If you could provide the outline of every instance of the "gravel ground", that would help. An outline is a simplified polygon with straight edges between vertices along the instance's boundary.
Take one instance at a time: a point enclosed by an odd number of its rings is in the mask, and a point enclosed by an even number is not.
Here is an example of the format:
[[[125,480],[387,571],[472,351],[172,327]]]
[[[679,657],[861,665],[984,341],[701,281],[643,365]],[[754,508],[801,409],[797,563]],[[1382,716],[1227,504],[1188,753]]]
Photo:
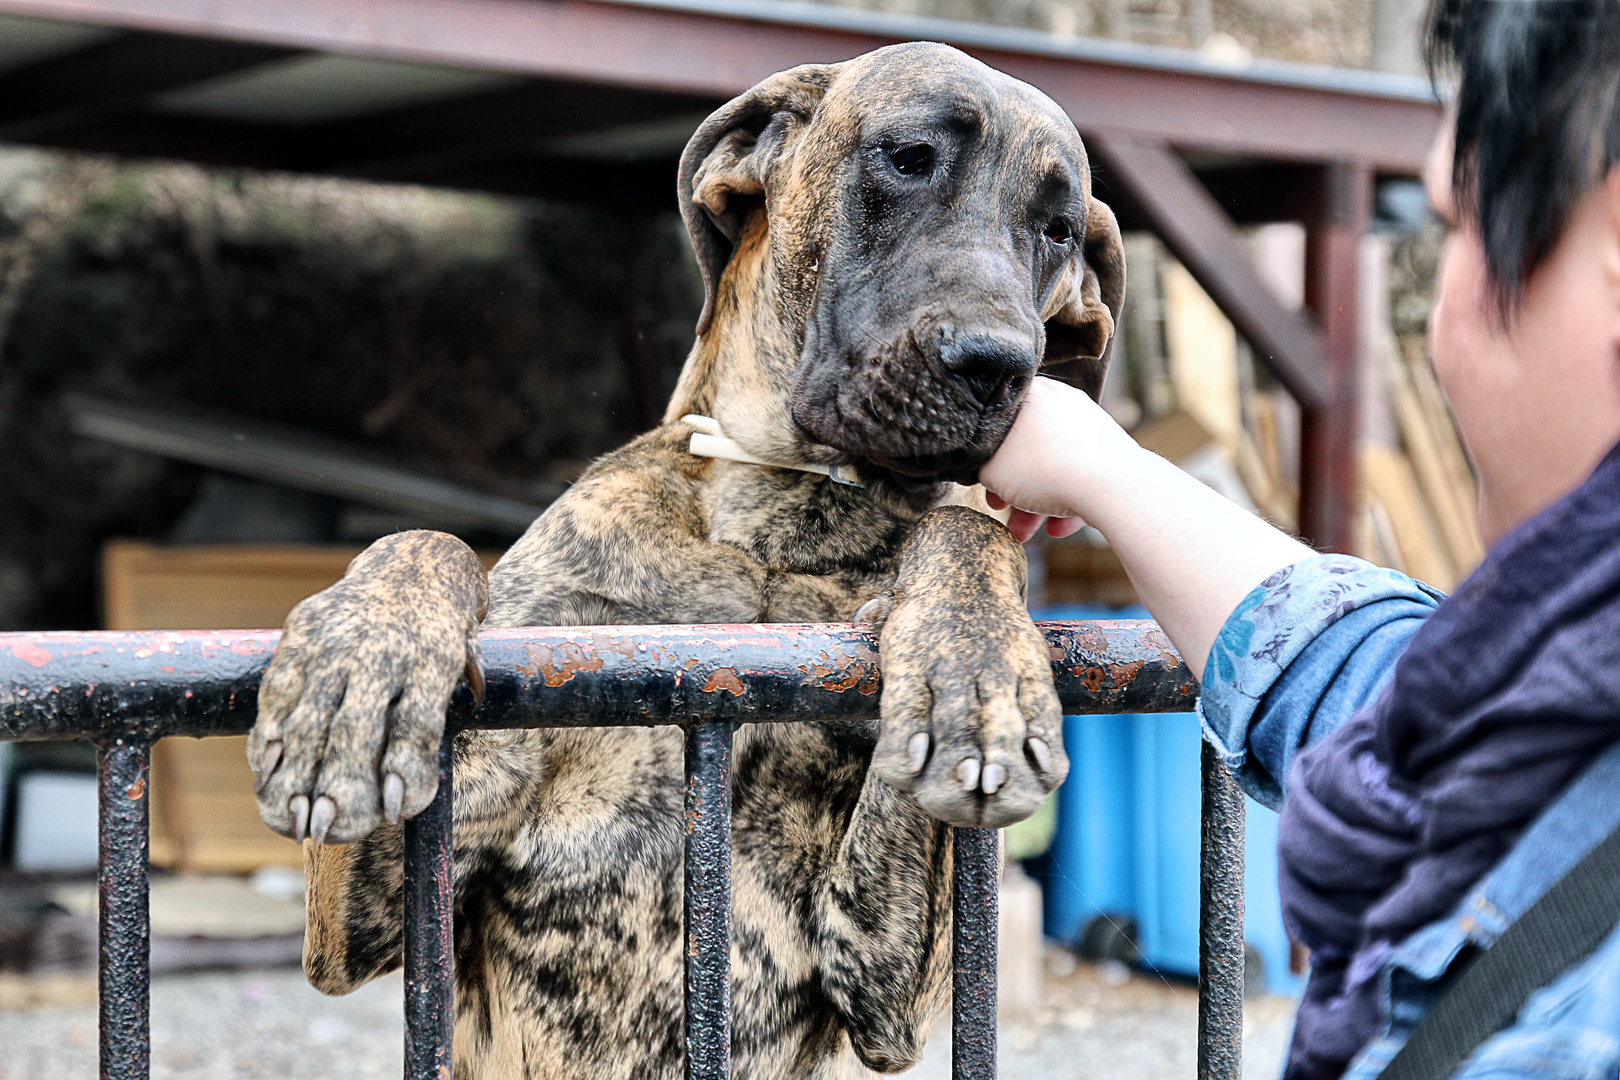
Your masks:
[[[1011,1080],[1033,1077],[1062,1080],[1190,1080],[1196,1072],[1197,992],[1190,986],[1123,969],[1080,964],[1059,975],[1070,963],[1052,965],[1052,948],[1040,1005],[1022,1015],[1003,1016],[999,1037],[998,1074]],[[1273,1080],[1280,1075],[1292,1023],[1295,998],[1261,994],[1245,1000],[1244,1071],[1245,1080]],[[910,1080],[950,1080],[949,1024],[942,1024],[930,1039],[920,1064],[903,1075]]]
[[[153,1080],[346,1080],[351,1077],[398,1077],[402,1069],[401,980],[397,972],[341,999],[325,998],[307,985],[299,971],[280,971],[159,977],[153,985]],[[1006,1018],[1001,1031],[1000,1074],[1010,1078],[1037,1076],[1060,1080],[1170,1080],[1195,1075],[1196,992],[1139,974],[1080,965],[1068,972],[1060,960],[1045,981],[1043,1004],[1022,1016]],[[94,1080],[97,1074],[96,1019],[92,985],[82,981],[37,996],[54,1003],[0,1010],[0,1080]],[[1278,1075],[1293,1005],[1291,998],[1257,997],[1247,1003],[1245,1031],[1246,1077],[1268,1080]],[[904,1075],[912,1080],[949,1080],[949,1028],[943,1026],[931,1037],[923,1062]]]
[[[397,972],[342,998],[327,998],[312,989],[296,969],[272,971],[161,977],[153,981],[152,1074],[154,1080],[345,1080],[352,1077],[399,1077],[402,1072],[402,979]],[[97,1009],[92,1005],[0,1011],[0,1080],[93,1080],[97,1075]]]

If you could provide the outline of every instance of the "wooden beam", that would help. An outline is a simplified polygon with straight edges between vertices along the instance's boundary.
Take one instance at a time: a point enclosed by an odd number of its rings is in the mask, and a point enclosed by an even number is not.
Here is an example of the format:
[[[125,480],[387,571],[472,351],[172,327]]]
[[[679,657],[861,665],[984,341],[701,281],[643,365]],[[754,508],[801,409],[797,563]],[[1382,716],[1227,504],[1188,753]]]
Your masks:
[[[1285,307],[1257,273],[1242,235],[1186,164],[1164,144],[1142,143],[1107,132],[1091,132],[1086,141],[1098,170],[1099,198],[1124,201],[1157,234],[1231,320],[1258,357],[1301,404],[1309,408],[1324,404],[1331,394],[1320,332],[1303,313]]]
[[[0,74],[0,139],[36,138],[48,129],[134,109],[147,97],[293,55],[296,51],[282,46],[144,32],[132,32]]]

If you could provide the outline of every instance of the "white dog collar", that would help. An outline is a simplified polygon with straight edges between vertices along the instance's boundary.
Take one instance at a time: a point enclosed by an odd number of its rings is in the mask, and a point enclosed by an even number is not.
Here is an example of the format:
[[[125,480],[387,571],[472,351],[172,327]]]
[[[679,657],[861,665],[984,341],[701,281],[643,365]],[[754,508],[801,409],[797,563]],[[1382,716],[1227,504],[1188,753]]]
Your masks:
[[[733,440],[723,435],[720,425],[714,418],[695,414],[681,416],[681,421],[697,429],[690,438],[689,452],[696,456],[728,460],[755,465],[826,475],[836,483],[858,487],[865,487],[853,466],[789,463],[769,461],[747,452]]]

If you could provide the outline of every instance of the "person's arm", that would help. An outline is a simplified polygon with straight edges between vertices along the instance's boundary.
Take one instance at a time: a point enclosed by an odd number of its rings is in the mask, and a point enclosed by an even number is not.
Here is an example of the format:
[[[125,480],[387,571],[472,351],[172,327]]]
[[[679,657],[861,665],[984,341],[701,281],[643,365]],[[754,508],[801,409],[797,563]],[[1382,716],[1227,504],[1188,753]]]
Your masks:
[[[1251,796],[1274,809],[1280,804],[1291,761],[1299,750],[1325,736],[1382,690],[1407,644],[1442,598],[1438,592],[1405,575],[1346,555],[1318,555],[1136,444],[1085,394],[1046,380],[1037,380],[1030,399],[997,455],[981,470],[981,481],[1017,508],[1008,526],[1025,540],[1052,514],[1048,530],[1059,536],[1078,528],[1077,515],[1100,529],[1123,561],[1140,595],[1202,682],[1198,711],[1206,737]]]
[[[1139,446],[1084,392],[1046,378],[1036,378],[1016,421],[999,450],[981,470],[980,480],[992,494],[1018,510],[1009,525],[1022,541],[1040,527],[1041,517],[1077,518],[1099,530],[1120,559],[1139,596],[1199,678],[1222,625],[1246,595],[1275,571],[1316,555],[1313,550],[1208,488],[1163,458]],[[1079,526],[1052,523],[1055,536]]]

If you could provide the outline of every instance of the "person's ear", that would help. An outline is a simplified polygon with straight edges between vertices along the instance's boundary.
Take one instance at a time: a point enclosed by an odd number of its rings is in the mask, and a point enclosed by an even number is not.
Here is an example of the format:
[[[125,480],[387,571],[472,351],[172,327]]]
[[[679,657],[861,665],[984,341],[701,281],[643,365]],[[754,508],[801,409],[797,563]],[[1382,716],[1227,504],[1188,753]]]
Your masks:
[[[1064,379],[1097,399],[1100,395],[1108,354],[1123,301],[1126,273],[1121,234],[1111,209],[1097,199],[1088,197],[1087,214],[1081,258],[1071,260],[1054,288],[1044,313],[1046,343],[1042,366],[1046,373]]]
[[[841,65],[805,65],[769,77],[712,114],[699,127],[686,146],[679,165],[678,203],[704,284],[705,298],[696,333],[703,335],[712,320],[720,278],[750,212],[762,203],[772,173],[790,148],[797,132],[814,112]]]
[[[1605,206],[1604,218],[1607,224],[1607,241],[1604,248],[1604,267],[1607,291],[1610,301],[1608,316],[1611,321],[1612,346],[1620,356],[1620,164],[1616,164],[1608,170],[1600,185]]]

